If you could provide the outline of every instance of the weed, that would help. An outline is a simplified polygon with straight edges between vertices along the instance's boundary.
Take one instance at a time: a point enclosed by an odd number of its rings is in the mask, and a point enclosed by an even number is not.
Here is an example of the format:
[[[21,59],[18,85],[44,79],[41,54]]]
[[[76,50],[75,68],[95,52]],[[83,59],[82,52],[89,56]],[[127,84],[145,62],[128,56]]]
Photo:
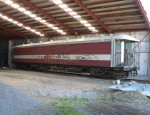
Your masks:
[[[56,108],[57,112],[54,114],[59,115],[59,114],[66,115],[88,115],[85,113],[79,113],[76,109],[75,111],[75,107],[80,106],[82,106],[88,104],[88,99],[84,98],[56,98],[51,104],[50,102],[50,106],[52,106]]]

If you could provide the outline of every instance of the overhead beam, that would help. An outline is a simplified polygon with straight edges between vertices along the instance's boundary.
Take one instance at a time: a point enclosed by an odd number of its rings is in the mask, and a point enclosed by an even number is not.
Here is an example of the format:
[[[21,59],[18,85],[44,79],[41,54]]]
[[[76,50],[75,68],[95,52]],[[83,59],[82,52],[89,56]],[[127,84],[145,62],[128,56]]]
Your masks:
[[[108,32],[111,33],[111,29],[100,20],[94,13],[81,2],[81,0],[74,0],[76,4],[77,4],[86,12],[95,20],[98,24]]]
[[[104,0],[94,1],[90,0],[92,1],[90,1],[84,4],[88,6],[89,5],[101,4],[113,2],[116,2],[116,0]],[[118,1],[124,1],[122,0],[117,0]]]
[[[23,34],[11,29],[0,24],[0,28],[6,31],[8,31],[8,32],[21,37],[23,38],[27,38],[27,36]]]
[[[26,0],[19,0],[26,5],[28,5],[30,7],[43,15],[54,22],[55,23],[59,25],[64,28],[71,33],[77,35],[78,33],[67,25],[66,25],[52,16],[46,12],[44,11],[40,8],[31,3]]]
[[[142,15],[143,15],[145,21],[146,21],[149,31],[150,29],[150,22],[144,9],[142,4],[140,0],[136,0],[136,2],[138,6],[138,8],[139,8]]]

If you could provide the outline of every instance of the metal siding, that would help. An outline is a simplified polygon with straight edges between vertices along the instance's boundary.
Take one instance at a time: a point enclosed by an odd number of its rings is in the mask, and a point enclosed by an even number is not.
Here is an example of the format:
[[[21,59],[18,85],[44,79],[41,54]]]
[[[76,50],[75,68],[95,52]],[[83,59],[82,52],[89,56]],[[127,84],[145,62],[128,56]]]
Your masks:
[[[19,48],[15,49],[14,53],[17,55],[21,54],[24,55],[31,54],[29,55],[39,54],[37,55],[48,54],[110,54],[111,52],[111,43],[109,42],[103,42],[99,43],[93,43],[77,44],[62,45],[46,46],[33,47],[29,48]]]
[[[148,61],[149,63],[148,58],[148,53],[140,53],[140,70],[138,71],[140,75],[147,75],[148,73]]]
[[[14,48],[14,55],[42,55],[59,54],[92,54],[111,54],[111,42],[101,42],[97,43],[93,43],[75,44],[59,45],[47,46],[31,47],[29,48]],[[16,59],[13,61],[18,62],[23,62],[36,63],[40,63],[57,64],[75,65],[88,66],[103,66],[110,67],[111,65],[111,59],[110,61],[106,61],[98,60],[100,61],[88,60],[66,60],[68,61],[60,60],[53,60],[49,61],[40,59],[42,60],[37,59],[39,60],[35,60],[29,59],[23,60],[25,59],[19,60],[21,59]]]

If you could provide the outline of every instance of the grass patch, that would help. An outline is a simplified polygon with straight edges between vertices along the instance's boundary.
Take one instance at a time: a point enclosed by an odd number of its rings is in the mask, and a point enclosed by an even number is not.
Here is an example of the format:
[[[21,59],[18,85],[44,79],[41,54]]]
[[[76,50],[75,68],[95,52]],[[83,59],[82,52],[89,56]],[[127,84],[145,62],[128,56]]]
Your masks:
[[[88,115],[85,113],[79,113],[76,109],[75,111],[75,107],[79,106],[83,106],[87,104],[88,104],[88,99],[84,98],[57,98],[53,100],[49,105],[50,106],[52,106],[56,108],[57,110],[56,115],[62,114],[63,115]]]

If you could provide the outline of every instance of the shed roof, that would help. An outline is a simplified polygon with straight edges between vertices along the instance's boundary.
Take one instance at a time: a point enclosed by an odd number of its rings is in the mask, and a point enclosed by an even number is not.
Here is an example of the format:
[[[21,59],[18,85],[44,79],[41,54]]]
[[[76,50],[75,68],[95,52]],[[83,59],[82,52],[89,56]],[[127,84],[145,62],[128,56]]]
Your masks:
[[[0,37],[8,39],[12,39],[31,38],[40,37],[44,36],[49,38],[52,37],[68,35],[80,35],[84,34],[107,33],[124,32],[137,31],[142,31],[149,30],[149,22],[146,17],[145,12],[142,7],[140,0],[1,0],[0,5],[0,14],[16,21],[24,26],[19,26],[15,23],[13,23],[8,20],[4,18],[0,18]],[[3,1],[13,1],[13,3],[19,5],[19,7],[25,8],[29,12],[25,14],[25,11],[19,11],[19,8],[15,8],[8,4]],[[34,14],[39,18],[35,20],[31,14]],[[62,1],[61,5],[54,2],[56,1]],[[70,9],[75,14],[68,14]],[[65,9],[65,5],[67,5],[67,10]]]

